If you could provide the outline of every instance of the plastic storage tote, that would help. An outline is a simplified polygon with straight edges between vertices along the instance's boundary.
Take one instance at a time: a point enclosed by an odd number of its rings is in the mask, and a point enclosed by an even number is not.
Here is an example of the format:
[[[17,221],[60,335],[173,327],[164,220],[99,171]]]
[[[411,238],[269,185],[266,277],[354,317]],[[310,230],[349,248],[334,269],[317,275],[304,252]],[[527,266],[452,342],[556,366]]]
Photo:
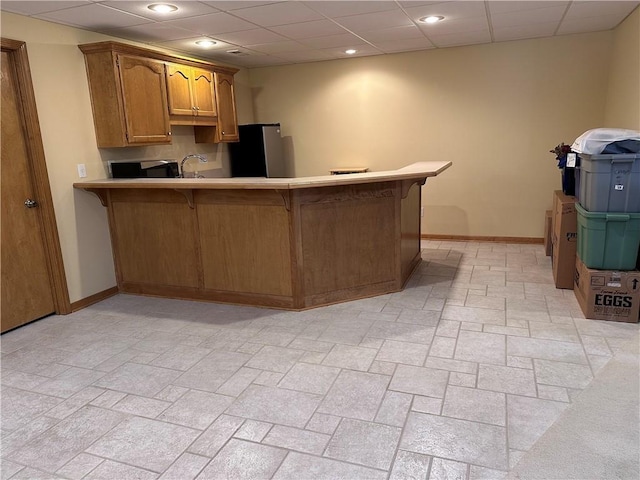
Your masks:
[[[586,211],[581,205],[576,203],[577,219],[577,254],[581,261],[589,268],[609,270],[635,270],[640,244],[640,213],[625,213],[591,212]]]
[[[616,154],[592,155],[580,154],[580,161],[577,195],[580,203],[585,209],[591,212],[613,212],[640,213],[640,154]]]

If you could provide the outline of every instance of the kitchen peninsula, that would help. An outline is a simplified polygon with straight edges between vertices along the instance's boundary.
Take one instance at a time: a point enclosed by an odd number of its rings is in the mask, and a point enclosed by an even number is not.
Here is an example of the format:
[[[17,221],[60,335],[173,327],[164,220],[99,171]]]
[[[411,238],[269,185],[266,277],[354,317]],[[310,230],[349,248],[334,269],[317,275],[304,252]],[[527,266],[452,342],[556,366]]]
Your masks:
[[[436,176],[451,166],[451,162],[420,162],[392,171],[296,178],[134,179],[107,179],[75,183],[73,187],[95,193],[107,209],[119,292],[254,305],[296,310],[393,292],[400,291],[420,261],[420,229],[421,187],[428,177]]]

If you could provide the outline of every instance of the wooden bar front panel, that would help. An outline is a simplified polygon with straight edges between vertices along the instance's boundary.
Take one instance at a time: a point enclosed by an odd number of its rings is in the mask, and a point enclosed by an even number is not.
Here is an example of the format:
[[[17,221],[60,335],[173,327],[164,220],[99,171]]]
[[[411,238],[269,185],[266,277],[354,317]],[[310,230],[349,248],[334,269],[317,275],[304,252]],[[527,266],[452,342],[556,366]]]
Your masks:
[[[401,236],[400,240],[401,258],[401,272],[402,284],[404,285],[420,260],[420,227],[421,219],[420,215],[421,203],[421,184],[415,183],[410,188],[406,197],[401,200]]]

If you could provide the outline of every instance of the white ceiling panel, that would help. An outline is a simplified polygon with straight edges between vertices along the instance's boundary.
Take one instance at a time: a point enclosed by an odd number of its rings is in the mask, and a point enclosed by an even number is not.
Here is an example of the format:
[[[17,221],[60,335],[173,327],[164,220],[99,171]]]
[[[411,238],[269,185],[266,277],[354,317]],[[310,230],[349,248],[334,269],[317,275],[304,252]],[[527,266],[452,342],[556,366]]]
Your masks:
[[[269,0],[265,1],[241,0],[176,0],[177,11],[164,15],[156,14],[146,7],[155,0],[72,0],[26,1],[1,0],[0,10],[108,34],[118,38],[142,42],[159,48],[172,49],[192,56],[252,67],[347,57],[343,50],[358,45],[358,56],[505,41],[613,29],[640,4],[640,0],[627,1],[607,0],[572,1],[564,0],[449,0],[426,1],[418,0]],[[433,25],[418,23],[417,19],[430,15],[445,16],[443,21]],[[195,41],[206,37],[216,40],[218,44],[207,50],[195,45]],[[232,49],[240,50],[241,55],[226,53]]]
[[[271,27],[270,29],[275,32],[292,39],[299,39],[333,35],[345,33],[345,29],[332,21],[323,19],[315,21],[298,23]]]
[[[273,26],[323,19],[322,15],[312,10],[301,3],[297,2],[282,2],[280,3],[270,4],[261,6],[234,10],[233,14],[246,20],[264,26]]]

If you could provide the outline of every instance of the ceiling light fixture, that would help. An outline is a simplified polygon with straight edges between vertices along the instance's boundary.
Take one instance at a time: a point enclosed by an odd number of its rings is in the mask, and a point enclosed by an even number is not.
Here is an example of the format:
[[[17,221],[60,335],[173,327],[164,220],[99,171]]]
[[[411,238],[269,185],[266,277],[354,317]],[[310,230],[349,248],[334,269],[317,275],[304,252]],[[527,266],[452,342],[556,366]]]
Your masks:
[[[423,17],[418,20],[422,23],[433,24],[434,24],[444,20],[444,16],[426,16],[428,17]]]
[[[194,42],[199,46],[204,48],[208,48],[211,47],[216,44],[216,42],[212,40],[201,40]]]
[[[353,55],[354,54],[358,51],[354,49],[347,49],[349,50],[345,50],[345,53],[349,55]]]
[[[149,9],[155,12],[160,13],[170,13],[175,11],[178,10],[178,7],[174,5],[161,3],[157,3],[159,4],[152,4],[147,7]]]

